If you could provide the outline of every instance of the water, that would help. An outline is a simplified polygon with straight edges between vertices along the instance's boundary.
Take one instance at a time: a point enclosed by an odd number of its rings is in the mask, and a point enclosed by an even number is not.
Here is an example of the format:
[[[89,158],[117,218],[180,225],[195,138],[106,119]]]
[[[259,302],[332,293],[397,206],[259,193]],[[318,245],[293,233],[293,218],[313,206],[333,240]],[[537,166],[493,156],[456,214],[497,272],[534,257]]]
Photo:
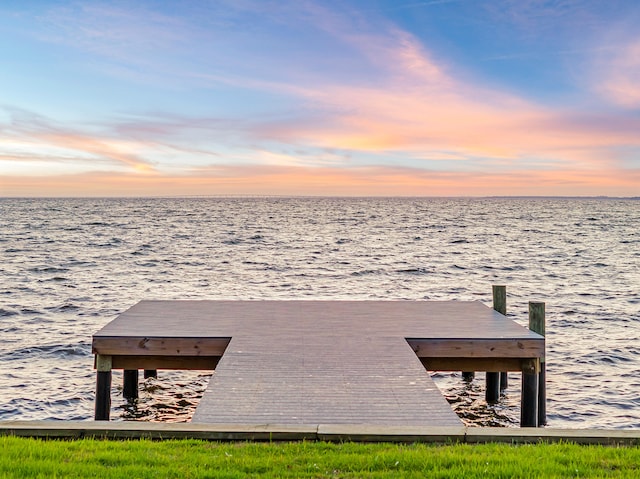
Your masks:
[[[605,199],[453,199],[176,198],[170,199],[0,199],[0,419],[92,419],[95,377],[90,336],[119,313],[142,299],[300,299],[479,300],[491,305],[491,284],[507,284],[509,317],[526,325],[528,300],[547,302],[548,420],[551,427],[640,428],[640,201]],[[118,392],[122,377],[114,374],[114,419],[187,421],[209,377],[199,372],[160,372],[160,378],[143,381],[140,402],[128,405]],[[468,424],[515,426],[519,417],[519,381],[515,373],[499,405],[489,407],[484,404],[482,374],[472,384],[464,384],[459,373],[434,375],[438,385]]]

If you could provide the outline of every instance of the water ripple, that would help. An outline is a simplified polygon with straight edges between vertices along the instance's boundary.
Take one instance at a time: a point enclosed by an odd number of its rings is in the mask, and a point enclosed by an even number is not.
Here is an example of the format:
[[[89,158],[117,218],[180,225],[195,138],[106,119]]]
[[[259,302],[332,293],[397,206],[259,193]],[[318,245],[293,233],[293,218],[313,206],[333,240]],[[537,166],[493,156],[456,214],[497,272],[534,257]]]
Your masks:
[[[90,344],[92,333],[141,299],[339,299],[478,300],[491,304],[491,284],[508,284],[509,317],[526,325],[529,300],[547,301],[549,424],[556,427],[640,427],[639,334],[640,234],[638,201],[578,199],[207,198],[191,199],[0,199],[1,256],[0,303],[0,419],[87,419],[92,417],[95,380]],[[140,401],[131,405],[121,398],[117,373],[114,379],[114,406],[120,418],[152,420],[187,420],[209,377],[171,370],[142,385]],[[459,374],[436,374],[435,381],[466,423],[517,425],[519,412],[519,385],[517,374],[497,406],[488,407],[483,401],[482,374],[471,385],[463,382]]]

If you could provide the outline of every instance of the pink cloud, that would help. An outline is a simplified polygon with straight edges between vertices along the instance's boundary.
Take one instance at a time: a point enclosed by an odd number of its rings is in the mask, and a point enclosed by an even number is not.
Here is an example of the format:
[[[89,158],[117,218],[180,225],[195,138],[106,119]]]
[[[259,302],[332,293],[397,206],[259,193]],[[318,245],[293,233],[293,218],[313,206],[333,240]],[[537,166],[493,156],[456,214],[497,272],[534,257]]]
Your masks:
[[[418,195],[638,195],[639,170],[620,169],[616,148],[640,149],[640,119],[628,118],[614,112],[605,114],[557,108],[485,86],[465,70],[446,63],[409,33],[383,21],[373,26],[361,18],[338,15],[317,4],[302,2],[297,14],[341,43],[349,53],[345,57],[367,65],[371,73],[337,81],[332,71],[315,77],[292,63],[292,75],[261,75],[257,66],[255,78],[242,72],[182,71],[185,77],[284,95],[300,106],[283,113],[232,120],[157,115],[161,120],[138,119],[107,126],[97,134],[78,128],[59,127],[36,115],[12,123],[5,139],[25,142],[36,157],[59,164],[70,159],[57,153],[66,151],[93,172],[76,175],[0,177],[1,195],[52,195],[73,191],[75,195],[251,194]],[[83,48],[124,61],[134,62],[139,52],[132,51],[130,59],[121,44],[136,41],[136,19],[118,12],[91,10],[78,23],[79,30],[100,26],[82,37]],[[639,82],[633,83],[640,69],[640,42],[621,50],[601,84],[603,92],[616,103],[631,106],[640,104]],[[370,158],[391,164],[407,161],[424,168],[354,167],[346,157],[360,155],[359,164]],[[221,164],[195,170],[184,164],[188,155],[216,163],[242,161],[245,167]],[[139,43],[141,49],[155,49],[171,39],[171,35]],[[97,36],[118,18],[124,22],[102,42]],[[0,161],[27,161],[25,156],[7,150]],[[141,32],[152,35],[170,19],[155,18],[151,30]],[[65,10],[62,30],[76,28]],[[233,152],[232,158],[213,150],[223,145],[220,151]],[[106,162],[119,172],[103,172]],[[166,24],[179,33],[183,26]],[[294,153],[298,147],[305,155]],[[341,161],[343,168],[333,167]]]
[[[4,137],[0,142],[0,160],[22,162],[38,161],[53,163],[88,163],[88,169],[93,169],[92,163],[96,161],[100,163],[106,162],[139,172],[151,172],[155,169],[152,163],[142,157],[141,152],[148,146],[141,142],[128,141],[120,137],[92,133],[54,123],[39,115],[21,109],[9,109],[10,119],[3,127]]]
[[[255,133],[264,139],[310,145],[317,147],[381,153],[390,152],[424,158],[425,162],[440,156],[443,151],[464,159],[487,158],[515,166],[522,162],[537,158],[541,167],[606,168],[617,162],[615,150],[620,147],[640,147],[639,121],[614,112],[606,114],[551,107],[505,92],[482,86],[469,73],[447,64],[436,58],[413,36],[392,26],[379,33],[359,32],[318,8],[323,27],[369,59],[379,73],[359,83],[333,83],[328,79],[302,93],[310,104],[309,111],[324,111],[324,116],[315,120],[301,121],[297,118],[279,123],[266,123],[256,126]],[[633,65],[636,53],[626,55],[627,65]],[[629,85],[625,92],[628,98],[633,98],[635,91]]]
[[[594,88],[599,91],[610,101],[617,105],[625,108],[636,109],[640,108],[640,38],[635,38],[616,51],[610,52],[610,56],[602,60],[598,64],[599,71],[595,76],[598,80]]]

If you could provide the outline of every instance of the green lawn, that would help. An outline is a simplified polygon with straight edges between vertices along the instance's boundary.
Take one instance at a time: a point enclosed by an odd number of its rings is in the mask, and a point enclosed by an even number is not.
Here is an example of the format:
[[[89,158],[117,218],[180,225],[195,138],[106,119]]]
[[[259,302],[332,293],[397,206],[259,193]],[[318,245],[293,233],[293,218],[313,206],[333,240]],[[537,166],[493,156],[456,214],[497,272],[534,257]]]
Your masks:
[[[181,478],[310,477],[394,477],[477,478],[546,477],[621,477],[635,478],[640,476],[640,447],[583,446],[571,444],[510,445],[504,444],[467,445],[380,444],[304,442],[282,443],[220,443],[191,440],[152,441],[146,440],[116,441],[83,439],[71,441],[0,437],[0,478],[98,477],[103,478]]]

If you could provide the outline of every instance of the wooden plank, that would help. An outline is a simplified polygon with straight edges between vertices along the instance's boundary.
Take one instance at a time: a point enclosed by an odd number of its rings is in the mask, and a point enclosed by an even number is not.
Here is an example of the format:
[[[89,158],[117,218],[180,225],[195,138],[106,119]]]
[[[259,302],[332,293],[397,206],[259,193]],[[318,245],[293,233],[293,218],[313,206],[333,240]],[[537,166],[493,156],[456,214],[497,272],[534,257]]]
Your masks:
[[[430,425],[459,426],[460,422],[411,349],[403,338],[359,338],[354,340],[353,336],[326,332],[322,335],[316,330],[313,335],[303,334],[291,334],[270,344],[271,348],[264,348],[265,338],[257,336],[234,337],[221,361],[191,421],[201,423],[291,423],[372,424],[393,426],[410,425]]]
[[[434,358],[422,357],[420,359],[425,368],[430,371],[480,371],[491,372],[514,371],[522,371],[522,360],[518,358]]]
[[[142,356],[129,355],[125,356],[112,356],[112,364],[114,369],[134,369],[155,370],[159,369],[172,370],[215,370],[220,358],[219,356],[214,357],[206,356]]]
[[[418,357],[427,357],[434,358],[438,357],[467,358],[493,358],[497,357],[508,358],[537,358],[544,354],[544,339],[469,339],[424,339],[408,338],[407,341]]]
[[[353,324],[353,332],[376,329],[376,334],[421,338],[445,339],[506,338],[540,338],[540,336],[519,325],[479,302],[427,301],[142,301],[122,314],[95,334],[94,338],[115,336],[144,338],[154,332],[163,337],[210,337],[214,336],[231,337],[237,332],[251,330],[268,330],[273,318],[280,318],[283,322],[293,325],[303,319],[305,324],[334,325],[340,328]]]
[[[129,336],[119,337],[93,337],[92,348],[94,354],[109,355],[146,355],[153,356],[162,355],[195,357],[196,356],[222,356],[231,338],[207,337],[190,338],[176,337]]]

